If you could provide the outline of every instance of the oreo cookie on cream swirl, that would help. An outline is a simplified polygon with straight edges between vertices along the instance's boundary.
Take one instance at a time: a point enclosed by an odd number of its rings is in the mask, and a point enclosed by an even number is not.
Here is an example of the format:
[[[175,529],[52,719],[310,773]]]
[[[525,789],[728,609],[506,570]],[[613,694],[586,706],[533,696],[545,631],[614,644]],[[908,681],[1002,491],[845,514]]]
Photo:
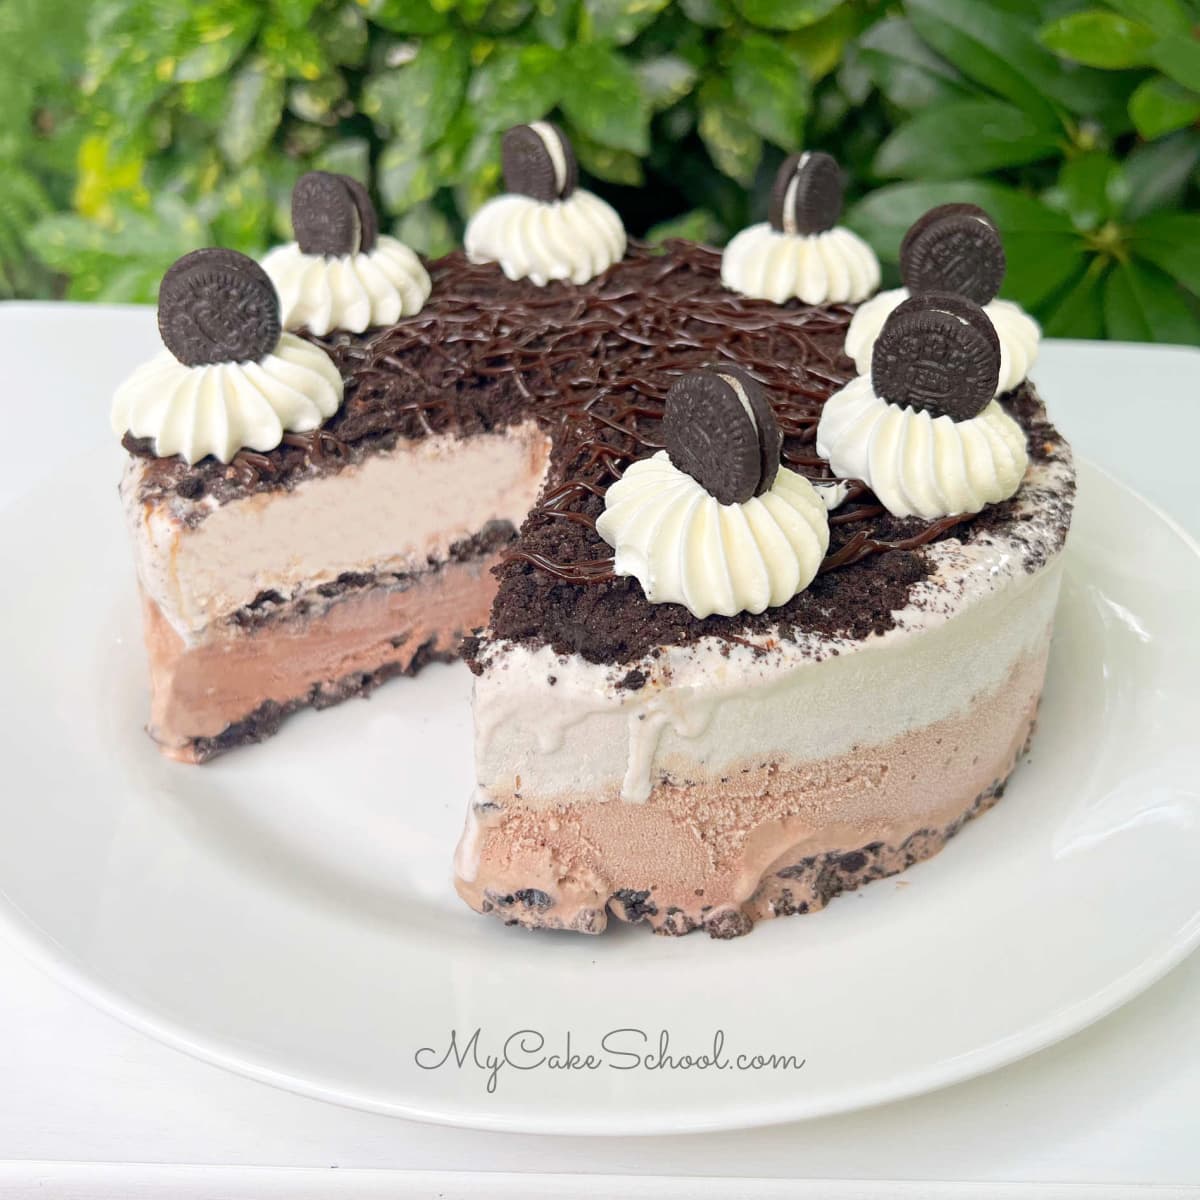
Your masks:
[[[396,238],[378,233],[378,217],[364,184],[349,176],[316,171],[303,175],[292,189],[292,220],[296,241],[273,249],[262,262],[280,294],[285,328],[306,329],[319,337],[338,329],[359,333],[373,327],[389,326],[420,311],[432,290],[429,276],[416,254]]]
[[[823,152],[806,152],[789,155],[777,173],[770,197],[769,220],[772,228],[781,233],[808,235],[823,233],[835,227],[842,213],[844,178],[841,168],[832,156]]]
[[[807,152],[790,155],[779,169],[771,192],[768,222],[754,225],[735,235],[722,255],[722,283],[742,295],[781,304],[793,299],[809,304],[854,303],[862,301],[879,287],[880,265],[871,248],[851,231],[837,224],[842,210],[844,176],[835,159],[822,152]]]
[[[761,386],[744,371],[722,367],[692,372],[679,378],[667,394],[662,433],[665,450],[631,464],[605,494],[605,511],[597,520],[596,530],[614,549],[614,574],[637,578],[648,601],[684,604],[696,618],[758,611],[787,602],[814,579],[829,545],[827,503],[805,478],[780,465],[782,436],[770,402]]]
[[[666,397],[661,437],[673,464],[696,480],[722,504],[741,503],[770,489],[780,465],[782,435],[768,398],[759,384],[745,372],[733,367],[694,371],[680,377],[671,387]]]
[[[981,308],[964,297],[942,293],[924,293],[905,300],[890,315],[874,345],[871,374],[875,392],[891,403],[959,421],[970,419],[982,411],[994,397],[999,370],[1000,348],[996,331]]]
[[[506,193],[489,201],[469,220],[464,239],[465,252],[472,263],[496,263],[510,280],[528,279],[540,287],[557,280],[580,285],[592,280],[625,255],[626,234],[618,215],[605,201],[577,185],[578,170],[572,147],[563,132],[549,121],[511,127],[503,136],[501,150]]]
[[[568,198],[578,184],[578,168],[572,146],[560,128],[551,122],[539,121],[532,124],[513,126],[502,137],[502,165],[506,190],[510,193],[524,195],[543,203],[550,203]]]
[[[982,306],[999,337],[1001,351],[996,393],[1003,394],[1018,386],[1027,376],[1037,356],[1041,333],[1039,325],[1015,303],[995,298],[1004,276],[1006,262],[1002,241],[995,224],[985,210],[971,204],[946,204],[929,210],[910,227],[903,240],[899,257],[905,286],[880,293],[859,307],[847,332],[845,347],[861,373],[869,369],[875,341],[891,313],[911,296],[931,292],[956,294]]]
[[[817,429],[816,447],[839,478],[864,480],[892,515],[929,519],[974,512],[1015,494],[1029,465],[1024,432],[994,397],[1000,361],[999,338],[982,308],[961,296],[926,292],[902,302],[889,316],[874,345],[871,372],[861,375],[826,401]]]
[[[118,437],[152,438],[157,457],[180,456],[190,464],[211,455],[227,463],[241,450],[267,451],[279,444],[285,432],[308,432],[317,427],[340,406],[344,386],[337,368],[323,350],[281,329],[278,295],[265,271],[250,258],[230,250],[211,248],[186,254],[169,269],[160,285],[158,322],[165,349],[133,372],[114,394],[110,423]]]

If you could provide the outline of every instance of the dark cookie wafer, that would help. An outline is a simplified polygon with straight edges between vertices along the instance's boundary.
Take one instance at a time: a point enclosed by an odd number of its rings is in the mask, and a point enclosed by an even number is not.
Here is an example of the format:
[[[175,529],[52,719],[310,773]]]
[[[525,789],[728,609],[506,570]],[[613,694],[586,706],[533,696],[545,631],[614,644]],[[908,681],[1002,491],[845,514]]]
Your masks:
[[[366,187],[358,180],[350,176],[343,175],[341,177],[350,193],[357,209],[359,221],[359,252],[368,253],[375,248],[378,236],[378,218]]]
[[[835,226],[841,214],[845,179],[836,160],[825,152],[806,152],[791,155],[784,162],[777,173],[771,192],[769,207],[769,220],[775,231],[805,235],[822,233]]]
[[[876,394],[894,404],[949,417],[958,422],[979,414],[994,397],[999,377],[1000,341],[989,318],[978,305],[962,296],[948,293],[923,293],[907,299],[892,312],[875,343],[872,361],[872,380]]]
[[[162,341],[177,359],[189,367],[225,362],[258,361],[275,349],[281,334],[280,304],[275,288],[263,269],[252,259],[231,249],[210,248],[193,251],[178,260],[166,271],[159,290],[157,320]]]
[[[524,195],[541,202],[548,203],[569,197],[577,185],[578,167],[571,144],[559,127],[549,122],[537,122],[538,128],[531,125],[517,125],[506,131],[502,140],[502,164],[506,190],[511,193]],[[564,179],[560,188],[553,158],[542,134],[555,139],[560,147],[565,168]]]
[[[910,227],[901,243],[900,262],[903,283],[912,292],[948,292],[962,295],[980,305],[990,302],[997,294],[1005,273],[1006,259],[1001,238],[994,222],[987,212],[974,204],[944,204],[927,212]]]
[[[722,504],[742,503],[769,489],[778,471],[782,437],[769,400],[760,385],[744,371],[723,366],[719,369],[693,371],[677,379],[667,394],[662,429],[663,444],[674,466],[692,476]],[[741,402],[743,394],[751,411]]]
[[[292,221],[295,238],[302,252],[306,254],[339,257],[371,249],[377,236],[377,219],[365,188],[351,177],[314,170],[300,177],[292,191]]]

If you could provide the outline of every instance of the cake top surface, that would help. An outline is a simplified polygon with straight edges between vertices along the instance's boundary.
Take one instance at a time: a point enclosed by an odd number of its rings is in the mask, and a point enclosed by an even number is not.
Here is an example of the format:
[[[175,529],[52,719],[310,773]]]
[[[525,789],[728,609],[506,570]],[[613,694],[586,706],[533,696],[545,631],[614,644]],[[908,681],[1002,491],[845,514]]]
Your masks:
[[[503,567],[490,638],[550,646],[598,662],[634,662],[659,645],[684,644],[709,635],[736,640],[766,632],[860,638],[889,629],[912,591],[933,569],[920,548],[950,536],[978,536],[1014,522],[1020,496],[972,515],[931,521],[893,518],[861,484],[851,483],[847,499],[831,514],[829,553],[816,580],[790,602],[757,615],[696,618],[678,604],[650,604],[635,579],[612,576],[612,551],[594,529],[606,489],[631,463],[661,449],[666,396],[679,377],[701,368],[733,368],[749,375],[770,397],[782,437],[782,464],[818,484],[835,478],[814,444],[824,402],[855,376],[855,366],[842,350],[853,307],[756,300],[722,286],[720,252],[692,243],[672,240],[660,251],[636,244],[606,272],[582,285],[509,280],[495,263],[472,264],[459,252],[431,264],[432,294],[420,313],[364,334],[307,335],[328,353],[343,377],[345,395],[340,409],[312,433],[291,434],[266,454],[241,454],[231,463],[152,458],[149,447],[126,443],[142,459],[139,493],[144,502],[168,505],[179,520],[198,523],[213,508],[258,492],[286,490],[315,476],[342,470],[404,439],[498,431],[533,418],[552,435],[555,447],[548,485]],[[1070,454],[1031,391],[1023,386],[1004,400],[1026,433],[1033,463]],[[1055,530],[1038,552],[1065,536],[1070,511],[1055,516]]]

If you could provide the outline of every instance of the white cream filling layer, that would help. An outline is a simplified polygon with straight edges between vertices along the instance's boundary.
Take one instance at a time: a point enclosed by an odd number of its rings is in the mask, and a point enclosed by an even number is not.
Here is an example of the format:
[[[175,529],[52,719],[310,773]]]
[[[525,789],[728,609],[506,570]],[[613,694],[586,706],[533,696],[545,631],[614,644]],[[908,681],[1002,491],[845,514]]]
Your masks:
[[[475,683],[476,759],[480,791],[501,801],[519,791],[523,805],[536,807],[581,797],[643,803],[658,781],[705,782],[744,762],[812,763],[873,745],[966,710],[977,696],[997,689],[1021,658],[1041,648],[1054,611],[1061,573],[1057,562],[1034,575],[1007,576],[1002,585],[950,621],[912,617],[880,637],[841,645],[838,653],[812,659],[803,645],[785,642],[766,655],[714,638],[683,648],[668,648],[648,666],[650,679],[637,691],[617,687],[613,670],[573,657],[565,660],[548,647],[505,646],[495,669],[487,669]]]
[[[686,647],[665,647],[659,656],[613,667],[501,641],[490,647],[475,686],[477,776],[483,797],[503,801],[519,791],[523,804],[535,806],[581,797],[642,802],[659,780],[703,781],[746,761],[811,763],[880,743],[967,709],[977,697],[998,687],[1023,655],[1040,650],[1053,615],[1060,581],[1059,512],[1044,499],[1069,489],[1070,463],[1035,464],[1028,479],[1029,500],[1016,499],[1019,538],[980,534],[966,545],[951,537],[928,548],[933,574],[915,588],[887,633],[854,642],[812,634],[783,639],[764,634],[745,639],[770,651],[764,656],[748,646],[713,637]],[[617,686],[632,665],[644,671],[648,681],[637,691]],[[1046,556],[1047,564],[1031,574],[1026,565],[1029,554]]]
[[[395,448],[328,475],[315,475],[286,492],[258,493],[219,506],[212,498],[143,505],[137,498],[143,466],[140,459],[131,459],[122,488],[142,586],[186,643],[193,644],[209,624],[238,610],[264,591],[276,591],[284,598],[352,571],[404,572],[423,570],[430,560],[444,560],[451,545],[476,533],[490,520],[508,520],[518,527],[538,496],[548,459],[549,441],[532,422],[505,431],[463,439],[448,434],[402,442]]]

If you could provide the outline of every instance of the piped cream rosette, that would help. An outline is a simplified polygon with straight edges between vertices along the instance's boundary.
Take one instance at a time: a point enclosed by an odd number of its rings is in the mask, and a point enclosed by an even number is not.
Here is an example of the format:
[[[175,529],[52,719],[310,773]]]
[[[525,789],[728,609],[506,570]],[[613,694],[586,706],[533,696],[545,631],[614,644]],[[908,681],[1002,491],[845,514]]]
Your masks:
[[[261,262],[279,292],[285,329],[306,329],[319,337],[338,329],[358,333],[373,327],[386,326],[420,312],[431,291],[430,277],[416,254],[397,239],[382,234],[369,251],[359,251],[338,256],[305,254],[296,242],[273,248]]]
[[[1039,352],[1042,329],[1017,303],[996,298],[1007,265],[1002,241],[995,223],[986,211],[970,204],[947,204],[931,209],[909,228],[901,245],[900,261],[904,287],[885,291],[862,304],[853,317],[846,336],[845,349],[861,374],[870,369],[874,344],[892,312],[913,295],[930,292],[959,294],[981,306],[997,333],[1000,349],[997,394],[1005,394],[1026,380]]]
[[[698,618],[760,612],[786,603],[809,585],[818,571],[830,543],[826,501],[806,479],[779,465],[781,435],[768,399],[753,378],[732,368],[691,372],[677,380],[668,395],[662,433],[667,448],[632,464],[608,490],[596,530],[614,549],[614,573],[636,578],[650,603],[679,603]]]
[[[152,439],[156,457],[180,456],[190,465],[209,455],[227,463],[241,450],[267,451],[280,444],[285,432],[307,432],[316,429],[340,407],[344,383],[334,363],[319,347],[280,329],[279,300],[270,281],[258,263],[231,250],[198,250],[177,261],[165,275],[159,292],[159,327],[166,348],[132,373],[115,392],[110,414],[115,434]]]
[[[295,241],[269,251],[262,264],[280,296],[284,329],[306,329],[319,337],[336,330],[360,333],[372,327],[386,326],[419,312],[430,295],[432,281],[416,254],[396,238],[379,234],[377,215],[364,185],[350,176],[316,171],[303,174],[293,189],[291,210]]]
[[[871,372],[858,377],[826,401],[817,430],[817,450],[840,478],[863,480],[893,516],[932,519],[975,511],[1014,495],[1029,465],[1024,431],[993,397],[1000,353],[995,331],[981,309],[961,297],[932,294],[910,299],[891,316],[875,345]]]
[[[745,296],[781,303],[795,298],[807,304],[856,303],[871,295],[880,283],[879,261],[869,246],[852,231],[836,224],[841,212],[843,183],[841,170],[833,157],[820,152],[791,155],[782,165],[772,191],[769,221],[743,230],[730,241],[722,256],[721,280],[726,287]]]
[[[996,330],[1000,347],[997,394],[1003,394],[1019,386],[1028,376],[1038,356],[1041,339],[1040,325],[1014,302],[996,298],[981,306]],[[845,352],[854,362],[859,372],[869,372],[875,341],[892,312],[912,295],[906,287],[884,291],[864,302],[855,313],[846,335]]]
[[[554,280],[584,284],[624,257],[627,240],[622,222],[611,206],[595,195],[576,186],[577,170],[571,145],[559,129],[547,121],[510,128],[503,140],[504,173],[507,193],[490,200],[470,219],[463,242],[468,259],[475,263],[496,262],[511,280],[527,279],[541,287]]]

